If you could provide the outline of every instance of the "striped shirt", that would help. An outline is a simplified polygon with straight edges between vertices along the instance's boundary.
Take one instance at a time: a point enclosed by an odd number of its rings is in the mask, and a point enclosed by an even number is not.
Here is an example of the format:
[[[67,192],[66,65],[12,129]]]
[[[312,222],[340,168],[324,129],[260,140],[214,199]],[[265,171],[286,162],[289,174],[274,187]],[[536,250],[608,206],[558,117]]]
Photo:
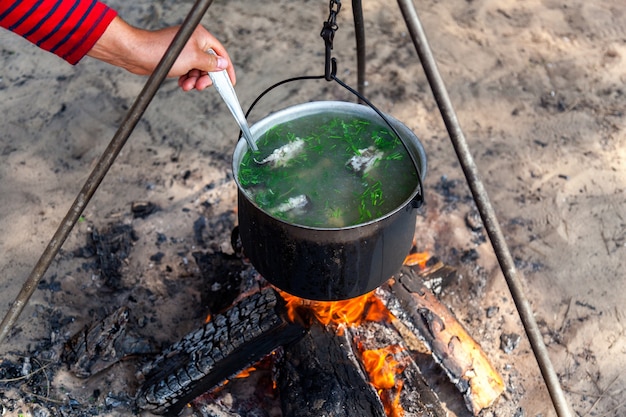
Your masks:
[[[87,54],[102,35],[117,13],[102,3],[96,0],[0,0],[0,26],[20,35],[39,47],[55,54],[74,65]]]

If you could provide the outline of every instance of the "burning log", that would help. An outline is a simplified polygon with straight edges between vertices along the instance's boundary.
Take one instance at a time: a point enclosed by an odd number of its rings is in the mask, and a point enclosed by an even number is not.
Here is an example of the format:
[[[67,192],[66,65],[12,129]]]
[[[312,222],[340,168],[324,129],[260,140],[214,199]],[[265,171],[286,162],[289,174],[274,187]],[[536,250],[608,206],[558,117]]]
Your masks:
[[[322,326],[318,324],[312,326],[309,334],[299,341],[285,349],[285,360],[278,377],[278,387],[280,391],[282,409],[284,417],[316,417],[327,415],[338,417],[346,416],[373,417],[386,417],[384,407],[374,389],[367,381],[367,377],[362,370],[352,349],[350,341],[346,338],[346,334],[340,335],[329,326]]]
[[[146,379],[137,396],[138,407],[156,414],[177,415],[186,404],[201,394],[215,387],[240,371],[250,366],[280,346],[290,343],[302,337],[305,329],[298,325],[289,323],[284,316],[284,302],[273,289],[268,288],[244,299],[230,308],[222,314],[218,314],[202,328],[189,334],[166,350],[151,364],[150,369],[145,372]]]
[[[505,386],[501,376],[491,365],[484,352],[456,319],[453,314],[422,282],[412,269],[405,266],[398,275],[375,292],[395,316],[424,342],[432,352],[432,356],[442,367],[464,397],[468,409],[475,415],[493,403],[504,390]],[[431,269],[424,279],[430,279],[439,271]]]
[[[411,356],[409,350],[400,334],[388,324],[383,322],[368,322],[356,327],[350,327],[348,331],[357,345],[361,358],[369,375],[373,385],[377,388],[385,406],[386,414],[391,417],[444,417],[448,414],[443,408],[438,397],[427,384],[423,377],[419,368]]]

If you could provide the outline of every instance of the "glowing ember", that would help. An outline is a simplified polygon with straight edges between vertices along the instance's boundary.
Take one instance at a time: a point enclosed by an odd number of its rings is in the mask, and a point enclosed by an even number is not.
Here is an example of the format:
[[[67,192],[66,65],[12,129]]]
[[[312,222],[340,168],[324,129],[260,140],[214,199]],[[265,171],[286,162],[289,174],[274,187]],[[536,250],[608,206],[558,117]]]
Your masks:
[[[235,378],[239,379],[242,378],[247,378],[253,372],[257,370],[258,369],[254,367],[250,367],[250,368],[244,370],[235,376]]]
[[[313,301],[303,299],[281,291],[281,296],[285,299],[288,317],[292,322],[310,323],[312,318],[325,325],[332,324],[347,324],[356,326],[365,321],[387,322],[392,318],[391,314],[380,300],[371,292],[362,296],[347,300],[329,302]]]
[[[403,385],[402,381],[396,379],[396,375],[402,372],[403,366],[395,359],[394,355],[402,350],[399,346],[395,345],[379,349],[371,350],[366,350],[361,353],[362,362],[366,370],[370,377],[371,384],[376,388],[381,399],[384,405],[386,414],[391,417],[400,417],[404,415],[404,411],[400,403],[400,392]]]

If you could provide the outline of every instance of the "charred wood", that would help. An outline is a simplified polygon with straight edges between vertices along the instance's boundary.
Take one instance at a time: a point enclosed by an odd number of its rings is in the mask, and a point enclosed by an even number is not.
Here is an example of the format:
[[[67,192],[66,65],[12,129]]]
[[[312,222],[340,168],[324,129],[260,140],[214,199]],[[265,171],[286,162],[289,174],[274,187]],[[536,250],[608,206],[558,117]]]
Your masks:
[[[136,233],[130,225],[119,223],[112,223],[105,231],[101,232],[94,228],[88,239],[87,245],[75,252],[76,256],[88,258],[93,256],[97,256],[95,265],[100,272],[106,286],[112,289],[120,289],[124,287],[122,269],[124,265],[124,261],[128,258],[134,241],[138,240]]]
[[[345,334],[339,336],[333,329],[314,325],[308,334],[297,343],[285,348],[285,359],[277,379],[284,417],[317,417],[322,416],[345,417],[353,416],[366,417],[382,417],[386,415],[380,399],[372,386],[367,382],[367,378],[361,368]]]
[[[352,336],[353,341],[362,357],[364,351],[382,350],[393,356],[392,360],[396,363],[394,388],[380,394],[387,396],[387,407],[391,406],[392,399],[388,395],[399,396],[395,409],[387,414],[392,415],[402,415],[406,417],[444,417],[448,415],[443,407],[437,395],[428,385],[421,373],[402,337],[391,325],[381,322],[366,322],[357,327],[351,327],[347,330]]]
[[[499,373],[493,368],[481,347],[468,333],[450,310],[423,284],[423,280],[412,269],[404,267],[396,277],[378,289],[376,293],[383,301],[389,310],[424,342],[432,352],[432,356],[441,366],[457,388],[463,395],[468,409],[475,415],[493,403],[504,390],[504,383]],[[438,270],[431,270],[426,273],[425,280],[431,280]]]
[[[70,372],[81,378],[86,378],[98,373],[111,366],[130,355],[152,353],[156,350],[147,342],[140,338],[131,334],[127,329],[130,311],[127,307],[121,307],[103,319],[83,329],[67,341],[61,354],[61,360],[68,365]]]
[[[196,417],[198,413],[203,416],[209,415],[213,417],[232,416],[259,417],[281,416],[279,393],[276,387],[275,377],[277,364],[282,363],[282,356],[283,348],[278,348],[261,360],[255,363],[253,367],[249,368],[229,379],[227,383],[200,396],[190,403],[191,407],[195,412]]]
[[[137,396],[138,407],[156,414],[177,415],[186,404],[201,394],[215,387],[240,371],[252,365],[278,347],[292,342],[302,337],[304,329],[300,326],[287,322],[284,316],[284,302],[273,289],[269,288],[246,298],[223,313],[216,315],[202,328],[189,334],[163,352],[151,365],[150,370],[146,371],[146,379]]]

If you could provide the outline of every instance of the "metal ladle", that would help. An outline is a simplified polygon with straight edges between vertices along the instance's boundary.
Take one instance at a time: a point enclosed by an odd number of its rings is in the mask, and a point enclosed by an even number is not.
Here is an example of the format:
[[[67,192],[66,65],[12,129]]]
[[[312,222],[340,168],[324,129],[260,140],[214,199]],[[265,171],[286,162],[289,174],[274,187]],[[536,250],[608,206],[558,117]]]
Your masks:
[[[237,122],[248,145],[252,151],[258,151],[258,147],[254,141],[250,131],[244,114],[230,79],[226,70],[215,72],[209,72],[208,74],[212,81],[214,86],[224,101]],[[211,54],[216,55],[211,48],[207,52]]]

